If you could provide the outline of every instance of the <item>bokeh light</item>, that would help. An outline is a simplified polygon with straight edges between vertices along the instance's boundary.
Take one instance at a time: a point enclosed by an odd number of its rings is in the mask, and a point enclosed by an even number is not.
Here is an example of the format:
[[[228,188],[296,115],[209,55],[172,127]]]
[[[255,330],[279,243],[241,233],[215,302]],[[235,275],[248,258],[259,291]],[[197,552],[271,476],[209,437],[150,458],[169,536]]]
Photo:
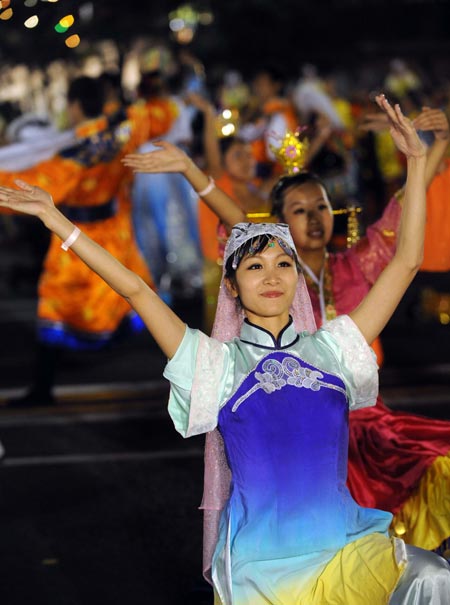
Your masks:
[[[0,14],[0,19],[5,20],[9,20],[13,15],[13,10],[10,8],[8,8],[1,13]]]
[[[175,18],[170,20],[169,25],[170,29],[175,32],[177,32],[181,30],[185,27],[185,23],[183,19],[179,18]]]
[[[38,1],[39,0],[25,0],[24,4],[26,7],[31,8],[37,5]]]
[[[228,123],[221,128],[222,135],[225,137],[226,137],[230,136],[234,134],[236,130],[235,125],[231,123]]]
[[[24,26],[27,28],[31,29],[37,26],[39,22],[39,19],[37,15],[34,15],[30,17],[24,22]]]
[[[193,39],[195,32],[194,30],[189,27],[185,27],[179,31],[175,32],[175,37],[178,43],[183,44],[189,44]]]
[[[65,42],[66,46],[69,48],[76,48],[80,43],[80,39],[79,35],[75,34],[66,39]]]
[[[199,23],[206,26],[212,24],[214,20],[214,16],[212,12],[205,12],[199,13],[198,18]]]
[[[65,33],[73,24],[75,20],[73,16],[74,15],[66,15],[65,17],[61,18],[59,22],[55,25],[54,29],[59,33]]]
[[[69,14],[62,18],[59,22],[61,25],[67,29],[72,26],[75,20],[73,16],[74,15]]]

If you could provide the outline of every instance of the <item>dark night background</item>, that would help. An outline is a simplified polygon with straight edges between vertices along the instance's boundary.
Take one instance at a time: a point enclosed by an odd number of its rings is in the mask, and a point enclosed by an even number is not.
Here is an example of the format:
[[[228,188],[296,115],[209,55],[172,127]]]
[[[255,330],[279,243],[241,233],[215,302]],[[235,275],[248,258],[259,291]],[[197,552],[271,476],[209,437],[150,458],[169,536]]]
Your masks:
[[[253,0],[229,0],[223,1],[190,3],[195,9],[211,11],[215,20],[208,26],[200,25],[189,48],[204,62],[208,72],[221,66],[237,68],[248,74],[259,63],[269,60],[283,64],[289,73],[295,74],[303,62],[312,62],[325,70],[343,67],[356,69],[366,62],[382,65],[394,55],[421,63],[431,76],[445,68],[450,44],[449,36],[450,6],[448,0]],[[100,39],[113,39],[125,50],[135,37],[144,36],[166,42],[169,38],[168,13],[182,3],[171,1],[148,2],[137,0],[84,3],[73,0],[61,0],[57,3],[41,2],[29,8],[14,0],[10,5],[16,11],[10,21],[0,21],[0,58],[2,62],[25,62],[31,64],[41,64],[56,58],[73,58],[88,51]],[[91,17],[77,20],[70,32],[80,34],[82,43],[75,53],[65,48],[62,38],[52,29],[59,19],[70,12],[76,15],[79,10],[92,11]],[[40,24],[35,30],[26,30],[21,23],[32,14],[39,14]]]

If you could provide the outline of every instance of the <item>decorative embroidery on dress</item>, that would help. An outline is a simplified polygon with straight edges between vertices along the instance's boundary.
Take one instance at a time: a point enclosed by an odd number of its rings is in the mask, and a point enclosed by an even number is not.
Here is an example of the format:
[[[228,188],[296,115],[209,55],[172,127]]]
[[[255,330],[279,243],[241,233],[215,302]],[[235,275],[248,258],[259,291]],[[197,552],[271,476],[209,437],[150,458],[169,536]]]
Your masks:
[[[259,389],[263,389],[265,393],[270,394],[289,385],[299,388],[305,388],[317,391],[322,387],[333,389],[346,394],[345,388],[321,380],[324,376],[320,371],[307,368],[302,366],[298,360],[292,357],[286,357],[280,362],[274,359],[268,359],[264,361],[262,367],[263,373],[255,372],[255,376],[258,381],[255,385],[235,402],[232,408],[232,412],[235,412],[246,399]]]

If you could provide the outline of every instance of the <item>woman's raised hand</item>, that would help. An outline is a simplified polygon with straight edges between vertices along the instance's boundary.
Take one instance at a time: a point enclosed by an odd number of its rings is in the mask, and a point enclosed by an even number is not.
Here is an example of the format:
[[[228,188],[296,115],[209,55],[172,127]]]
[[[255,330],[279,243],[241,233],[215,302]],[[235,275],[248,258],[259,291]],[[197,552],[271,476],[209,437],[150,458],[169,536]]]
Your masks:
[[[421,112],[413,121],[414,126],[417,130],[432,131],[437,140],[449,140],[450,136],[449,127],[449,123],[446,114],[440,109],[434,109],[427,107],[423,107]]]
[[[53,199],[49,193],[39,187],[31,185],[19,179],[15,181],[19,189],[14,189],[0,186],[0,206],[4,207],[15,212],[18,212],[40,217],[50,208],[54,207]]]
[[[187,154],[175,145],[165,141],[156,141],[152,144],[159,149],[145,153],[128,154],[122,159],[123,164],[130,168],[135,172],[146,173],[184,173],[188,170],[191,161]]]
[[[209,112],[215,115],[215,108],[213,104],[207,99],[203,96],[197,93],[193,92],[188,92],[185,97],[185,101],[203,113]]]
[[[387,100],[384,94],[380,94],[375,99],[380,108],[385,112],[389,120],[390,133],[398,149],[408,158],[416,157],[416,158],[425,156],[427,149],[425,145],[420,139],[412,121],[404,116],[398,103],[393,108]]]
[[[390,125],[389,120],[387,116],[384,112],[379,112],[375,113],[368,113],[363,116],[358,124],[358,129],[365,132],[381,132],[388,129]]]

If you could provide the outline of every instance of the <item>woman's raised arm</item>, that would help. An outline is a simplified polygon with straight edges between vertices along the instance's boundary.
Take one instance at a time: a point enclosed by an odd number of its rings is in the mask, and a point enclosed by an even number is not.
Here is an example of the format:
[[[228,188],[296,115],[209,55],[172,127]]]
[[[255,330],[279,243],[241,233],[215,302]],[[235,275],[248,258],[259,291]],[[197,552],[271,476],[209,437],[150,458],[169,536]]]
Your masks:
[[[402,216],[398,236],[396,254],[381,274],[369,292],[357,308],[349,314],[355,322],[369,344],[378,336],[392,315],[404,294],[420,267],[423,255],[423,248],[426,212],[426,183],[425,179],[426,163],[426,147],[420,140],[412,122],[403,115],[399,106],[391,107],[384,95],[377,96],[377,102],[389,118],[391,134],[399,150],[405,154],[407,161],[407,175]]]
[[[0,186],[0,206],[8,209],[37,217],[76,254],[113,289],[127,300],[140,316],[165,355],[170,358],[174,355],[185,333],[186,325],[158,296],[138,275],[128,269],[107,251],[79,230],[56,208],[50,195],[42,189],[30,185],[23,181],[16,181],[19,190]]]
[[[184,176],[207,205],[218,217],[229,231],[236,223],[246,221],[246,215],[232,199],[219,188],[212,185],[210,180],[185,152],[174,145],[165,141],[153,142],[158,150],[137,154],[129,154],[123,159],[123,163],[135,172],[149,173],[176,172],[180,173]],[[208,192],[201,196],[202,191]]]

